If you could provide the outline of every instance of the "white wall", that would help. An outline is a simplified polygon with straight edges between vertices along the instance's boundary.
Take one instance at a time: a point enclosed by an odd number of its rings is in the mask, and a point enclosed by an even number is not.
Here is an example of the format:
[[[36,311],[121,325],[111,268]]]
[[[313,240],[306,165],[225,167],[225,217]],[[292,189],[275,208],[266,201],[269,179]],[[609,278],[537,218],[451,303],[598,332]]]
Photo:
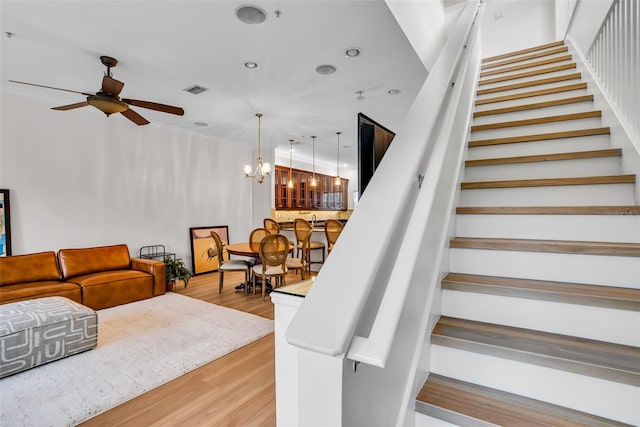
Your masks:
[[[555,30],[555,4],[553,0],[487,0],[482,20],[482,56],[487,57],[556,41]],[[500,14],[502,18],[496,19]]]
[[[446,40],[445,31],[445,17],[443,7],[441,0],[386,0],[387,5],[405,34],[410,43],[425,66],[430,73]]]
[[[91,107],[66,112],[52,111],[50,102],[3,91],[1,101],[0,132],[0,187],[11,190],[11,213],[13,254],[19,254],[73,247],[82,247],[126,243],[134,256],[143,245],[162,244],[191,265],[189,227],[228,225],[231,241],[246,241],[257,217],[261,219],[270,214],[270,196],[268,184],[258,185],[243,177],[242,167],[255,157],[249,147],[219,142],[200,136],[151,125],[137,126],[120,116],[106,117]]]

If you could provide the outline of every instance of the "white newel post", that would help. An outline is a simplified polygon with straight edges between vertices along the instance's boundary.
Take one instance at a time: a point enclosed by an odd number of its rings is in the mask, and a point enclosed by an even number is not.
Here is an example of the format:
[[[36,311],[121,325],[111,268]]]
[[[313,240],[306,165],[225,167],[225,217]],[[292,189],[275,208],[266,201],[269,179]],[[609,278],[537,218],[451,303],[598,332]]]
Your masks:
[[[343,362],[341,358],[330,357],[307,351],[291,345],[286,341],[285,332],[305,297],[275,291],[270,295],[274,308],[276,404],[276,418],[278,426],[338,426],[342,424],[342,382]]]

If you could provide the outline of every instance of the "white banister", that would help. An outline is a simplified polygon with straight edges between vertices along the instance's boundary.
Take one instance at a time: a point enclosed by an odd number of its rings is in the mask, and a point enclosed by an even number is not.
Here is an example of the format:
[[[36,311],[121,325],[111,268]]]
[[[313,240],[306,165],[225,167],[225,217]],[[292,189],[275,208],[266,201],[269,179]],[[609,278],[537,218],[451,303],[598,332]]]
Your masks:
[[[419,185],[434,150],[435,137],[443,119],[440,113],[451,97],[454,75],[466,58],[467,46],[478,26],[479,1],[469,3],[409,112],[401,129],[394,140],[352,215],[331,255],[326,261],[312,288],[286,332],[287,342],[298,347],[330,356],[345,356],[353,339],[357,348],[349,355],[354,359],[377,366],[384,366],[411,277],[417,253],[402,254],[414,258],[407,266],[399,255],[404,239],[408,238],[407,247],[416,246],[416,242],[409,243],[412,232],[407,229],[419,192]]]
[[[598,82],[624,127],[640,152],[640,3],[636,0],[614,0],[605,19],[586,53],[586,61],[597,77]]]

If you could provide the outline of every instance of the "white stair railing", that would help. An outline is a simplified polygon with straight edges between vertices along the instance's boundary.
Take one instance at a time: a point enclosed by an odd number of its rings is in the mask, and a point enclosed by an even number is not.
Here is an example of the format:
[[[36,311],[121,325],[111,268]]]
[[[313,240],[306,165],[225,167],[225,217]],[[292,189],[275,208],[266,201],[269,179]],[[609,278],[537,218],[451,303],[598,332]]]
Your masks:
[[[413,392],[413,382],[428,321],[432,298],[440,278],[440,264],[457,185],[462,155],[467,137],[472,102],[479,64],[479,44],[476,39],[483,5],[477,0],[468,3],[433,69],[339,239],[286,332],[287,342],[301,349],[298,369],[301,424],[335,424],[338,419],[347,425],[401,424]]]
[[[632,140],[637,142],[640,138],[640,2],[636,0],[614,0],[610,9],[591,46],[586,53],[586,61],[593,70],[598,79],[601,86],[608,96],[609,102],[614,104],[616,111],[622,118],[621,122],[625,124],[632,136]]]

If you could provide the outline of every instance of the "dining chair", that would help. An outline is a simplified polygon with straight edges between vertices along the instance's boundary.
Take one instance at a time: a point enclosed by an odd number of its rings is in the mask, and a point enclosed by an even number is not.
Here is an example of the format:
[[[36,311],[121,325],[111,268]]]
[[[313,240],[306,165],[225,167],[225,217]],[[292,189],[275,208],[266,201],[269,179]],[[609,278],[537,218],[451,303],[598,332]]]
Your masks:
[[[302,256],[296,258],[292,257],[288,257],[286,260],[286,268],[293,270],[300,270],[301,278],[303,281],[305,277],[305,269],[310,275],[310,266],[309,243],[312,233],[311,229],[305,237],[302,242]]]
[[[245,271],[245,282],[248,286],[250,278],[250,269],[248,261],[236,259],[230,259],[226,261],[224,259],[223,245],[220,237],[213,229],[210,233],[215,243],[216,257],[217,255],[219,266],[218,268],[219,272],[219,293],[222,293],[224,278],[224,273],[228,271]]]
[[[264,218],[263,222],[264,228],[266,228],[272,234],[279,234],[280,232],[280,227],[278,223],[274,219],[270,218]]]
[[[325,224],[324,228],[325,234],[327,241],[327,249],[328,253],[330,253],[344,227],[343,223],[337,220],[333,219],[325,220]]]
[[[298,258],[300,252],[302,249],[302,241],[306,236],[309,231],[313,231],[313,225],[306,220],[301,218],[294,219],[294,229],[296,240],[297,240],[296,245],[297,250],[296,255]],[[322,263],[324,263],[325,257],[325,244],[320,241],[311,241],[310,239],[308,246],[308,251],[317,250],[322,250]]]
[[[285,286],[285,277],[287,272],[286,261],[289,251],[289,242],[285,235],[277,234],[270,234],[263,238],[260,244],[259,253],[262,264],[253,266],[253,293],[256,294],[256,276],[261,275],[262,300],[265,301],[266,285],[266,279],[269,278],[273,279],[272,288],[278,287],[278,280],[281,286]]]

